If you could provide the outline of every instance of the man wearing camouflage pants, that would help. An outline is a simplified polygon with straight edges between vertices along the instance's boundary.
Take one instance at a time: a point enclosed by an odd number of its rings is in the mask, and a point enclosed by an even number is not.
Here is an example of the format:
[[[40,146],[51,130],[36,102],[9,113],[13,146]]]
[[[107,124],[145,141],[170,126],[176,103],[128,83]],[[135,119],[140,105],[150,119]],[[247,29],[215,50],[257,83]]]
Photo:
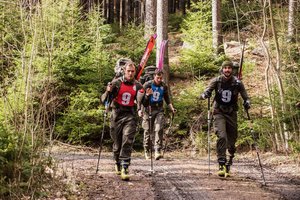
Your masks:
[[[219,166],[218,176],[229,176],[229,172],[236,150],[235,144],[238,136],[237,127],[237,116],[238,104],[237,106],[238,94],[240,93],[244,101],[244,107],[247,111],[250,107],[250,101],[244,86],[242,82],[233,75],[233,63],[230,61],[224,61],[222,65],[221,71],[222,75],[213,79],[202,95],[201,94],[200,99],[205,99],[211,97],[213,91],[215,91],[215,99],[213,107],[214,127],[216,133],[218,137],[217,144],[217,155]],[[227,159],[226,153],[227,149],[229,154],[229,158]]]

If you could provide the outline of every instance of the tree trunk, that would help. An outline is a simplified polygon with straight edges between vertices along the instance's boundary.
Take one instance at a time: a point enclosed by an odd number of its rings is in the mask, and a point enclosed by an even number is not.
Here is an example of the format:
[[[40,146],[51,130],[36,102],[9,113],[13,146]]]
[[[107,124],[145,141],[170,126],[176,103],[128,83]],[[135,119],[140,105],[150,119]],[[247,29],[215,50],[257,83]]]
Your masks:
[[[181,0],[181,4],[182,14],[185,15],[186,13],[186,0]]]
[[[176,9],[179,10],[180,10],[180,0],[175,0],[176,4]],[[176,12],[176,11],[175,10],[175,12]]]
[[[107,19],[108,14],[107,3],[107,0],[104,0],[103,3],[103,17],[106,21],[108,18]]]
[[[89,11],[90,7],[89,3],[90,5],[90,2],[86,0],[81,0],[79,1],[79,5],[81,8],[81,12],[84,17]]]
[[[156,23],[156,0],[146,0],[146,5],[145,12],[146,10],[145,17],[145,38],[149,38],[149,37],[153,32],[154,34]]]
[[[168,12],[171,13],[175,13],[176,8],[175,4],[176,4],[175,0],[169,0],[168,3]]]
[[[140,22],[140,2],[138,1],[134,1],[133,4],[134,19],[134,22],[137,26]]]
[[[239,43],[241,44],[240,36],[240,32],[239,29],[240,31],[239,22],[238,14],[237,10],[235,0],[232,0],[235,13],[236,19],[237,33]]]
[[[114,21],[114,1],[113,0],[109,0],[108,3],[108,23],[113,23]]]
[[[190,9],[191,3],[191,1],[190,0],[186,0],[187,2],[187,9]]]
[[[222,46],[222,37],[221,32],[222,34],[221,16],[221,0],[213,0],[212,3],[212,27],[213,43],[213,47],[215,51],[216,54],[221,54],[219,53],[224,52],[224,50]]]
[[[134,6],[135,2],[134,4],[135,0],[129,0],[129,22],[133,22],[135,17],[134,16]]]
[[[124,14],[125,16],[124,7],[124,0],[120,0],[120,10],[119,25],[120,29],[123,27],[124,23]]]
[[[167,40],[168,38],[168,0],[157,0],[157,31],[156,56],[156,66],[158,66],[159,59],[160,45],[162,41],[163,40]],[[167,42],[165,49],[164,63],[163,68],[165,73],[164,74],[164,80],[167,85],[169,85],[169,70],[168,49],[168,44]]]
[[[140,7],[140,20],[141,24],[143,22],[145,22],[145,0],[141,0]]]
[[[295,11],[296,0],[289,0],[289,8],[288,25],[288,35],[287,37],[288,41],[293,41],[294,37],[295,27],[294,11]]]
[[[121,13],[119,12],[121,11],[120,8],[121,1],[119,0],[115,0],[115,6],[114,4],[115,9],[114,7],[115,13],[114,11],[115,15],[114,18],[116,19],[113,21],[118,22],[119,22]]]
[[[124,24],[128,24],[129,23],[130,9],[130,5],[129,4],[130,0],[125,0],[124,9],[124,14],[125,12],[124,17]]]

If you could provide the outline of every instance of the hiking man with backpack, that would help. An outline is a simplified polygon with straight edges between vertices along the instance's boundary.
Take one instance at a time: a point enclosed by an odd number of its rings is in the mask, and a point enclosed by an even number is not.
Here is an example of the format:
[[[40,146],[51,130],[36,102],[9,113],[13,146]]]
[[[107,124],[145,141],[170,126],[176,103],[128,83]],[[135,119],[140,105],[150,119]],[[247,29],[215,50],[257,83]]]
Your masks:
[[[240,93],[244,101],[243,106],[247,111],[250,107],[250,101],[244,86],[242,82],[235,76],[233,74],[233,63],[230,61],[224,61],[222,64],[221,73],[223,74],[213,79],[205,90],[200,96],[199,98],[203,100],[211,97],[213,91],[215,91],[215,97],[213,107],[214,128],[218,138],[217,141],[217,157],[219,166],[218,176],[229,176],[230,167],[232,164],[234,156],[236,149],[235,145],[238,136],[237,127],[238,94]],[[227,159],[226,153],[227,149],[229,154]]]
[[[110,134],[113,141],[113,153],[115,161],[115,169],[117,174],[120,175],[122,180],[129,180],[129,167],[131,159],[132,148],[136,132],[137,122],[137,112],[141,107],[141,101],[144,95],[143,87],[139,81],[135,80],[136,68],[133,62],[129,61],[124,65],[123,70],[124,75],[114,79],[111,83],[107,86],[106,91],[101,97],[103,103],[107,98],[111,98],[111,102],[110,106],[112,110],[111,114],[110,125]],[[135,100],[138,103],[135,106]]]
[[[167,85],[163,81],[163,71],[159,69],[155,69],[153,80],[147,81],[143,86],[145,90],[145,96],[143,102],[145,108],[145,112],[143,115],[143,119],[142,126],[144,130],[144,142],[145,158],[148,159],[150,158],[149,152],[152,151],[152,144],[154,141],[155,159],[158,160],[162,157],[161,151],[163,147],[163,132],[165,120],[164,116],[163,99],[165,102],[171,111],[171,112],[175,113],[175,110],[171,102],[169,94]],[[151,115],[151,123],[149,117]],[[148,130],[150,129],[152,133]]]

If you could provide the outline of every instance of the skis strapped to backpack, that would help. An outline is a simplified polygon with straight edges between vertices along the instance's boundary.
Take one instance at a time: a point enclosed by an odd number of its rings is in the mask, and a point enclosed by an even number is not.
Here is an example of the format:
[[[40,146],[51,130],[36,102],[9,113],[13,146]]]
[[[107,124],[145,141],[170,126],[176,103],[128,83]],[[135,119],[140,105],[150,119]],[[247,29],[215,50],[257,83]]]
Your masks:
[[[166,44],[169,41],[167,40],[163,40],[161,43],[160,49],[159,62],[157,67],[155,66],[148,66],[144,68],[144,73],[140,78],[140,82],[143,84],[148,81],[151,80],[153,80],[156,69],[162,70],[163,68],[164,60],[164,56]]]
[[[152,52],[153,49],[155,44],[155,40],[157,36],[156,34],[153,34],[150,38],[145,49],[144,53],[139,65],[138,66],[136,80],[139,80],[145,66],[149,57],[151,52]]]

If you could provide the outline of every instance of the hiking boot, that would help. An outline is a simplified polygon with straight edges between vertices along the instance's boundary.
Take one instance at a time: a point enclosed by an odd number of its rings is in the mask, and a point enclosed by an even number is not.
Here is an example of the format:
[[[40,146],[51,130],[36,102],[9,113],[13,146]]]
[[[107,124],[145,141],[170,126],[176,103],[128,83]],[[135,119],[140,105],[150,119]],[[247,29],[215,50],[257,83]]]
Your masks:
[[[224,177],[225,177],[225,178],[230,176],[230,165],[225,165],[226,169]]]
[[[219,164],[219,169],[218,174],[220,177],[224,177],[226,173],[226,165],[222,164]]]
[[[160,152],[155,152],[155,160],[160,160],[158,159],[162,158],[162,156]]]
[[[115,172],[117,175],[121,175],[121,165],[118,163],[116,163],[115,166]]]
[[[123,166],[121,172],[121,178],[122,180],[127,181],[130,179],[129,173],[128,166],[124,167],[126,166]]]
[[[150,159],[150,153],[147,151],[145,151],[145,159],[148,160]]]
[[[230,156],[228,160],[227,161],[226,165],[232,166],[231,165],[233,164],[233,160],[234,156]]]

